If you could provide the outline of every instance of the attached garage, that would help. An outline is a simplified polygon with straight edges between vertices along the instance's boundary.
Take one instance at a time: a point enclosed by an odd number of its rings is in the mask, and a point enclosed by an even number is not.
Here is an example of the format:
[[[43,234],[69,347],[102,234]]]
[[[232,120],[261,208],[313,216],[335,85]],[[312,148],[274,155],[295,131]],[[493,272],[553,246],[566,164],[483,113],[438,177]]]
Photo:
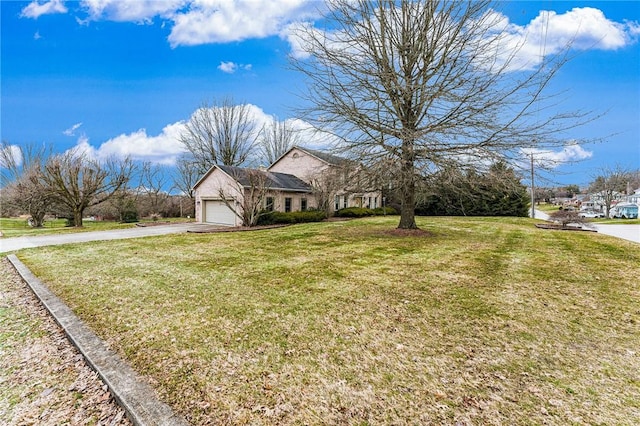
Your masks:
[[[209,223],[222,225],[235,226],[236,224],[236,215],[222,200],[204,200],[204,222]]]

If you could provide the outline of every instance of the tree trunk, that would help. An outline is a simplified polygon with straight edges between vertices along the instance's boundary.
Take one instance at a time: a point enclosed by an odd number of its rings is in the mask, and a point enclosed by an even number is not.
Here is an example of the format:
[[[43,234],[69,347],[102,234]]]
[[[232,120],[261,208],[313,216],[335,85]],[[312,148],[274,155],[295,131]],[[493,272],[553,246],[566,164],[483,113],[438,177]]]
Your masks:
[[[74,209],[73,216],[74,222],[73,226],[76,227],[81,227],[83,226],[83,222],[82,218],[83,214],[83,210],[79,209]]]
[[[401,190],[401,204],[400,221],[397,229],[418,229],[415,220],[415,175],[414,164],[413,141],[404,141],[402,149],[402,163],[400,172]]]

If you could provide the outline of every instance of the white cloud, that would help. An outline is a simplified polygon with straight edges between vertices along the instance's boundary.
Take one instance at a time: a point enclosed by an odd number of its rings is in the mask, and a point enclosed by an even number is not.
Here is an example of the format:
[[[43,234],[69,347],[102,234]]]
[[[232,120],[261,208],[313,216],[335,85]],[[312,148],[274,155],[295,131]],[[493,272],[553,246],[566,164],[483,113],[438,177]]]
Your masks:
[[[222,71],[230,74],[235,73],[238,67],[238,65],[233,62],[221,62],[219,66],[217,68]]]
[[[529,158],[532,154],[535,163],[539,166],[549,168],[555,168],[568,163],[584,160],[593,157],[593,151],[587,151],[574,141],[570,141],[562,149],[558,151],[538,149],[522,149],[522,154]]]
[[[243,40],[253,38],[262,38],[278,34],[289,23],[311,15],[315,13],[316,4],[315,0],[272,0],[260,2],[253,0],[239,0],[235,1],[221,0],[193,0],[186,12],[176,13],[172,18],[175,24],[169,37],[169,41],[173,47],[181,45],[194,45],[210,43],[220,43]]]
[[[184,128],[184,122],[181,121],[176,123],[170,124],[163,128],[161,133],[155,136],[148,135],[145,129],[141,129],[135,132],[128,134],[122,134],[111,139],[101,144],[97,150],[97,153],[100,158],[105,158],[110,156],[123,157],[129,156],[135,160],[144,160],[164,164],[174,164],[177,157],[185,151],[183,146],[179,141],[180,135]]]
[[[573,49],[580,50],[598,49],[603,50],[614,50],[627,46],[636,42],[640,27],[638,22],[627,21],[620,23],[609,20],[601,10],[588,7],[575,8],[563,14],[559,14],[553,11],[541,11],[538,16],[525,26],[513,25],[506,16],[493,12],[487,15],[487,22],[494,24],[495,31],[492,35],[497,39],[494,53],[503,64],[509,59],[509,69],[532,69],[539,65],[545,56],[559,53],[569,46]],[[490,52],[486,52],[488,57]]]
[[[280,37],[286,40],[290,46],[292,56],[297,59],[305,59],[310,56],[308,46],[308,42],[305,37],[305,32],[310,31],[320,32],[318,30],[313,28],[313,24],[309,22],[295,22],[286,26],[280,33]]]
[[[227,62],[222,61],[218,67],[216,68],[226,73],[231,74],[235,73],[238,69],[243,69],[241,70],[249,71],[253,68],[251,64],[237,64],[231,61]]]
[[[24,158],[23,160],[22,152],[21,148],[17,145],[0,145],[0,149],[5,149],[7,147],[9,151],[9,155],[13,160],[9,159],[8,162],[10,165],[12,160],[18,167],[22,165]],[[0,157],[0,167],[7,168],[7,164],[3,160],[1,155]]]
[[[80,122],[75,124],[69,128],[63,131],[63,134],[67,136],[75,136],[75,132],[83,123]]]
[[[99,159],[100,156],[97,150],[89,143],[89,138],[85,135],[79,136],[79,138],[75,146],[66,152],[73,151],[79,154],[85,155],[91,159]]]
[[[122,22],[136,22],[147,23],[151,22],[154,17],[159,16],[163,18],[169,18],[182,8],[188,5],[189,1],[185,0],[82,0],[81,5],[87,12],[89,16],[88,20],[97,20],[104,19]]]
[[[26,17],[36,19],[42,15],[60,13],[67,13],[68,9],[64,5],[62,0],[53,0],[42,2],[38,0],[34,0],[22,10],[21,15],[22,17]]]
[[[35,33],[33,38],[35,39],[33,40],[38,40],[42,38],[42,37],[39,32],[40,31],[36,31],[36,33]]]

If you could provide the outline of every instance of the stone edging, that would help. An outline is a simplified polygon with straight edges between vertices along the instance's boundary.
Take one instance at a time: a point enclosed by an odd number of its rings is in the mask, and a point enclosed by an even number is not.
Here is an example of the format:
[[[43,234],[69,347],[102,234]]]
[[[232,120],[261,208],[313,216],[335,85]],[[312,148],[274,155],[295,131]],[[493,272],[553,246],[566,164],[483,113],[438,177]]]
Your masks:
[[[188,426],[189,424],[185,419],[174,413],[170,407],[156,398],[153,389],[147,384],[140,380],[135,371],[114,352],[96,335],[59,299],[12,253],[7,258],[43,305],[62,328],[74,346],[78,349],[92,369],[96,371],[107,386],[117,402],[123,407],[129,419],[137,426]]]

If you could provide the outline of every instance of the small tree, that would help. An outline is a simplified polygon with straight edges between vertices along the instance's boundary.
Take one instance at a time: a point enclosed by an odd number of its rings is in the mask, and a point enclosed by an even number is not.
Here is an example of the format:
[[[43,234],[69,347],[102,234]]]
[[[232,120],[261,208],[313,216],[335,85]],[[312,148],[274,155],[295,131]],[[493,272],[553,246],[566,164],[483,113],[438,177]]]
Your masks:
[[[228,194],[221,187],[218,195],[223,201],[242,221],[243,226],[252,227],[257,225],[259,217],[264,213],[264,203],[269,192],[270,182],[267,172],[255,169],[246,169],[232,168],[231,174],[238,183],[234,193]],[[240,204],[235,201],[241,200]]]
[[[43,227],[45,216],[50,210],[52,203],[51,194],[41,180],[44,165],[50,154],[50,150],[45,147],[38,148],[34,145],[29,145],[24,148],[3,142],[0,148],[0,166],[2,166],[1,185],[3,189],[3,197],[10,204],[16,207],[19,211],[30,215],[29,223],[35,227]]]
[[[155,165],[149,162],[143,162],[140,172],[140,185],[138,190],[144,205],[143,215],[146,216],[154,214],[160,214],[164,209],[169,197],[167,190],[169,183],[169,177],[168,172],[164,166],[160,165]]]
[[[552,212],[549,216],[551,220],[560,224],[562,228],[567,229],[569,224],[575,224],[580,225],[587,224],[588,220],[580,216],[577,211],[571,210],[567,210],[564,209]]]

